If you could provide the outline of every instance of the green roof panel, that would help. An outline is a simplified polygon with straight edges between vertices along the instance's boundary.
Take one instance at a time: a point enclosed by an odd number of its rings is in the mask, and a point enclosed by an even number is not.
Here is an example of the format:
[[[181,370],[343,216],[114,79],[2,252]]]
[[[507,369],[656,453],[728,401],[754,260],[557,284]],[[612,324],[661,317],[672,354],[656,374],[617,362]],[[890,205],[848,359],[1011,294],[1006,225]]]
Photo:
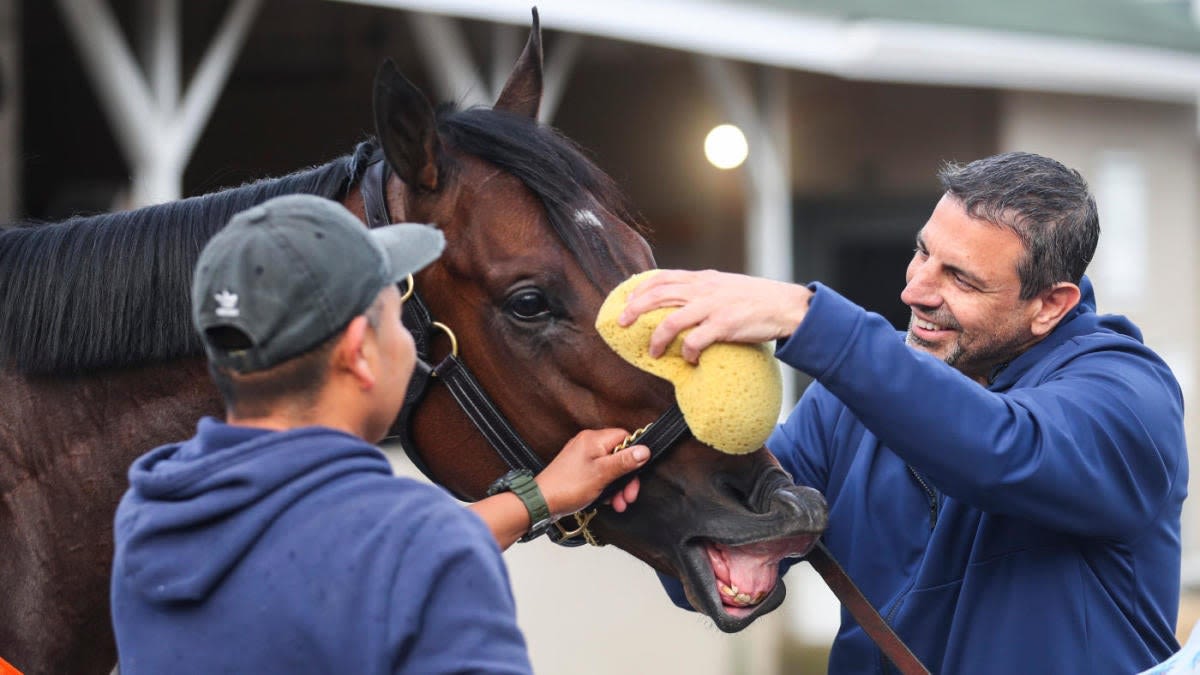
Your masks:
[[[1192,17],[1189,4],[1183,0],[829,0],[726,0],[731,4],[754,5],[847,20],[881,19],[1012,32],[1028,33],[1200,53],[1200,28]]]

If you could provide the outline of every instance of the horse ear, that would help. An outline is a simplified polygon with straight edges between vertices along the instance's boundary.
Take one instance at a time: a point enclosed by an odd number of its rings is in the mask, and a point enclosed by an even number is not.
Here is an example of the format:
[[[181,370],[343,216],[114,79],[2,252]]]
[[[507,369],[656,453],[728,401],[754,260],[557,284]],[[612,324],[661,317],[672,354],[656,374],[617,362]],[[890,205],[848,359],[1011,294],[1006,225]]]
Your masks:
[[[389,58],[380,67],[375,78],[373,102],[376,132],[389,165],[401,180],[411,187],[431,191],[437,188],[439,179],[437,160],[440,150],[440,141],[437,134],[435,114],[427,98],[399,72],[394,63]]]
[[[536,6],[532,11],[532,29],[526,45],[495,104],[493,109],[511,112],[536,119],[540,105],[543,88],[543,57],[539,19]]]

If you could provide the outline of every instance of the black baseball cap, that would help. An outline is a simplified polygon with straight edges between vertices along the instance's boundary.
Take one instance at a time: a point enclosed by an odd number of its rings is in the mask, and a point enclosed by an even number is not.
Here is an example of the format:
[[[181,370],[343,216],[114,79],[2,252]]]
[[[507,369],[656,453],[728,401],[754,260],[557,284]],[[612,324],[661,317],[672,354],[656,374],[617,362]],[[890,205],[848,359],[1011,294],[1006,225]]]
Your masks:
[[[212,364],[244,373],[267,369],[309,351],[342,330],[355,317],[363,313],[387,285],[397,283],[437,259],[445,245],[443,234],[433,226],[405,223],[369,229],[338,202],[311,195],[281,196],[239,213],[207,243],[197,262],[192,285],[193,320]]]

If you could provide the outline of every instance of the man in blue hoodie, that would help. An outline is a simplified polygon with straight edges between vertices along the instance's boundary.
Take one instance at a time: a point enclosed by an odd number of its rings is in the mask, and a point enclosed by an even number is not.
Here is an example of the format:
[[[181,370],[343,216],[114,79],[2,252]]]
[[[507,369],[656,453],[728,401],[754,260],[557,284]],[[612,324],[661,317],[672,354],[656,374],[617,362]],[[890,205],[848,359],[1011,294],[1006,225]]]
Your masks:
[[[373,444],[384,436],[401,407],[416,358],[412,337],[403,326],[397,282],[438,258],[445,243],[439,230],[419,225],[395,225],[368,230],[340,205],[316,196],[280,197],[236,215],[201,251],[193,283],[193,316],[207,352],[211,373],[226,403],[226,422],[203,418],[192,440],[155,449],[133,463],[128,490],[117,511],[112,610],[122,673],[526,673],[531,670],[498,543],[506,546],[527,530],[537,511],[560,515],[585,507],[608,484],[649,457],[644,445],[610,456],[626,432],[617,429],[582,431],[532,484],[482,500],[469,511],[438,488],[392,475],[388,461]]]
[[[931,671],[942,673],[1134,673],[1163,660],[1179,647],[1174,634],[1180,587],[1180,518],[1188,477],[1181,390],[1166,363],[1142,343],[1140,331],[1124,317],[1097,315],[1091,284],[1083,275],[1097,245],[1099,226],[1095,203],[1081,175],[1053,160],[1028,153],[1009,153],[942,169],[944,195],[919,233],[901,297],[913,314],[903,339],[883,320],[818,283],[805,286],[715,272],[662,271],[634,292],[620,321],[626,325],[651,308],[678,307],[651,336],[650,353],[658,355],[683,330],[683,356],[692,361],[713,341],[777,341],[777,358],[815,378],[798,405],[767,445],[797,482],[823,491],[831,508],[824,542],[889,624]],[[831,673],[891,672],[891,666],[845,610],[828,665]],[[674,600],[686,607],[678,582],[663,579]]]

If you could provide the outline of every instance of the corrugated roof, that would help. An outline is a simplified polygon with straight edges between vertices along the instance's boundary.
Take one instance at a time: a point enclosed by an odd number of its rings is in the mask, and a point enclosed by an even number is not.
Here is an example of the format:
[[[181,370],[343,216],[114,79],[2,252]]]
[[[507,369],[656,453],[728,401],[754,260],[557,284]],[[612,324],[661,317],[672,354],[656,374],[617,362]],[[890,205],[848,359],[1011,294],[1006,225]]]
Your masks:
[[[827,74],[852,79],[1071,93],[1195,104],[1200,88],[1200,31],[1183,1],[1083,0],[537,0],[544,28],[662,46],[707,56]],[[339,0],[528,26],[530,0]]]
[[[993,30],[1029,33],[1194,52],[1200,52],[1200,28],[1192,18],[1189,4],[1183,1],[1163,2],[1128,0],[724,0],[726,4],[758,6],[848,20],[882,19]]]

